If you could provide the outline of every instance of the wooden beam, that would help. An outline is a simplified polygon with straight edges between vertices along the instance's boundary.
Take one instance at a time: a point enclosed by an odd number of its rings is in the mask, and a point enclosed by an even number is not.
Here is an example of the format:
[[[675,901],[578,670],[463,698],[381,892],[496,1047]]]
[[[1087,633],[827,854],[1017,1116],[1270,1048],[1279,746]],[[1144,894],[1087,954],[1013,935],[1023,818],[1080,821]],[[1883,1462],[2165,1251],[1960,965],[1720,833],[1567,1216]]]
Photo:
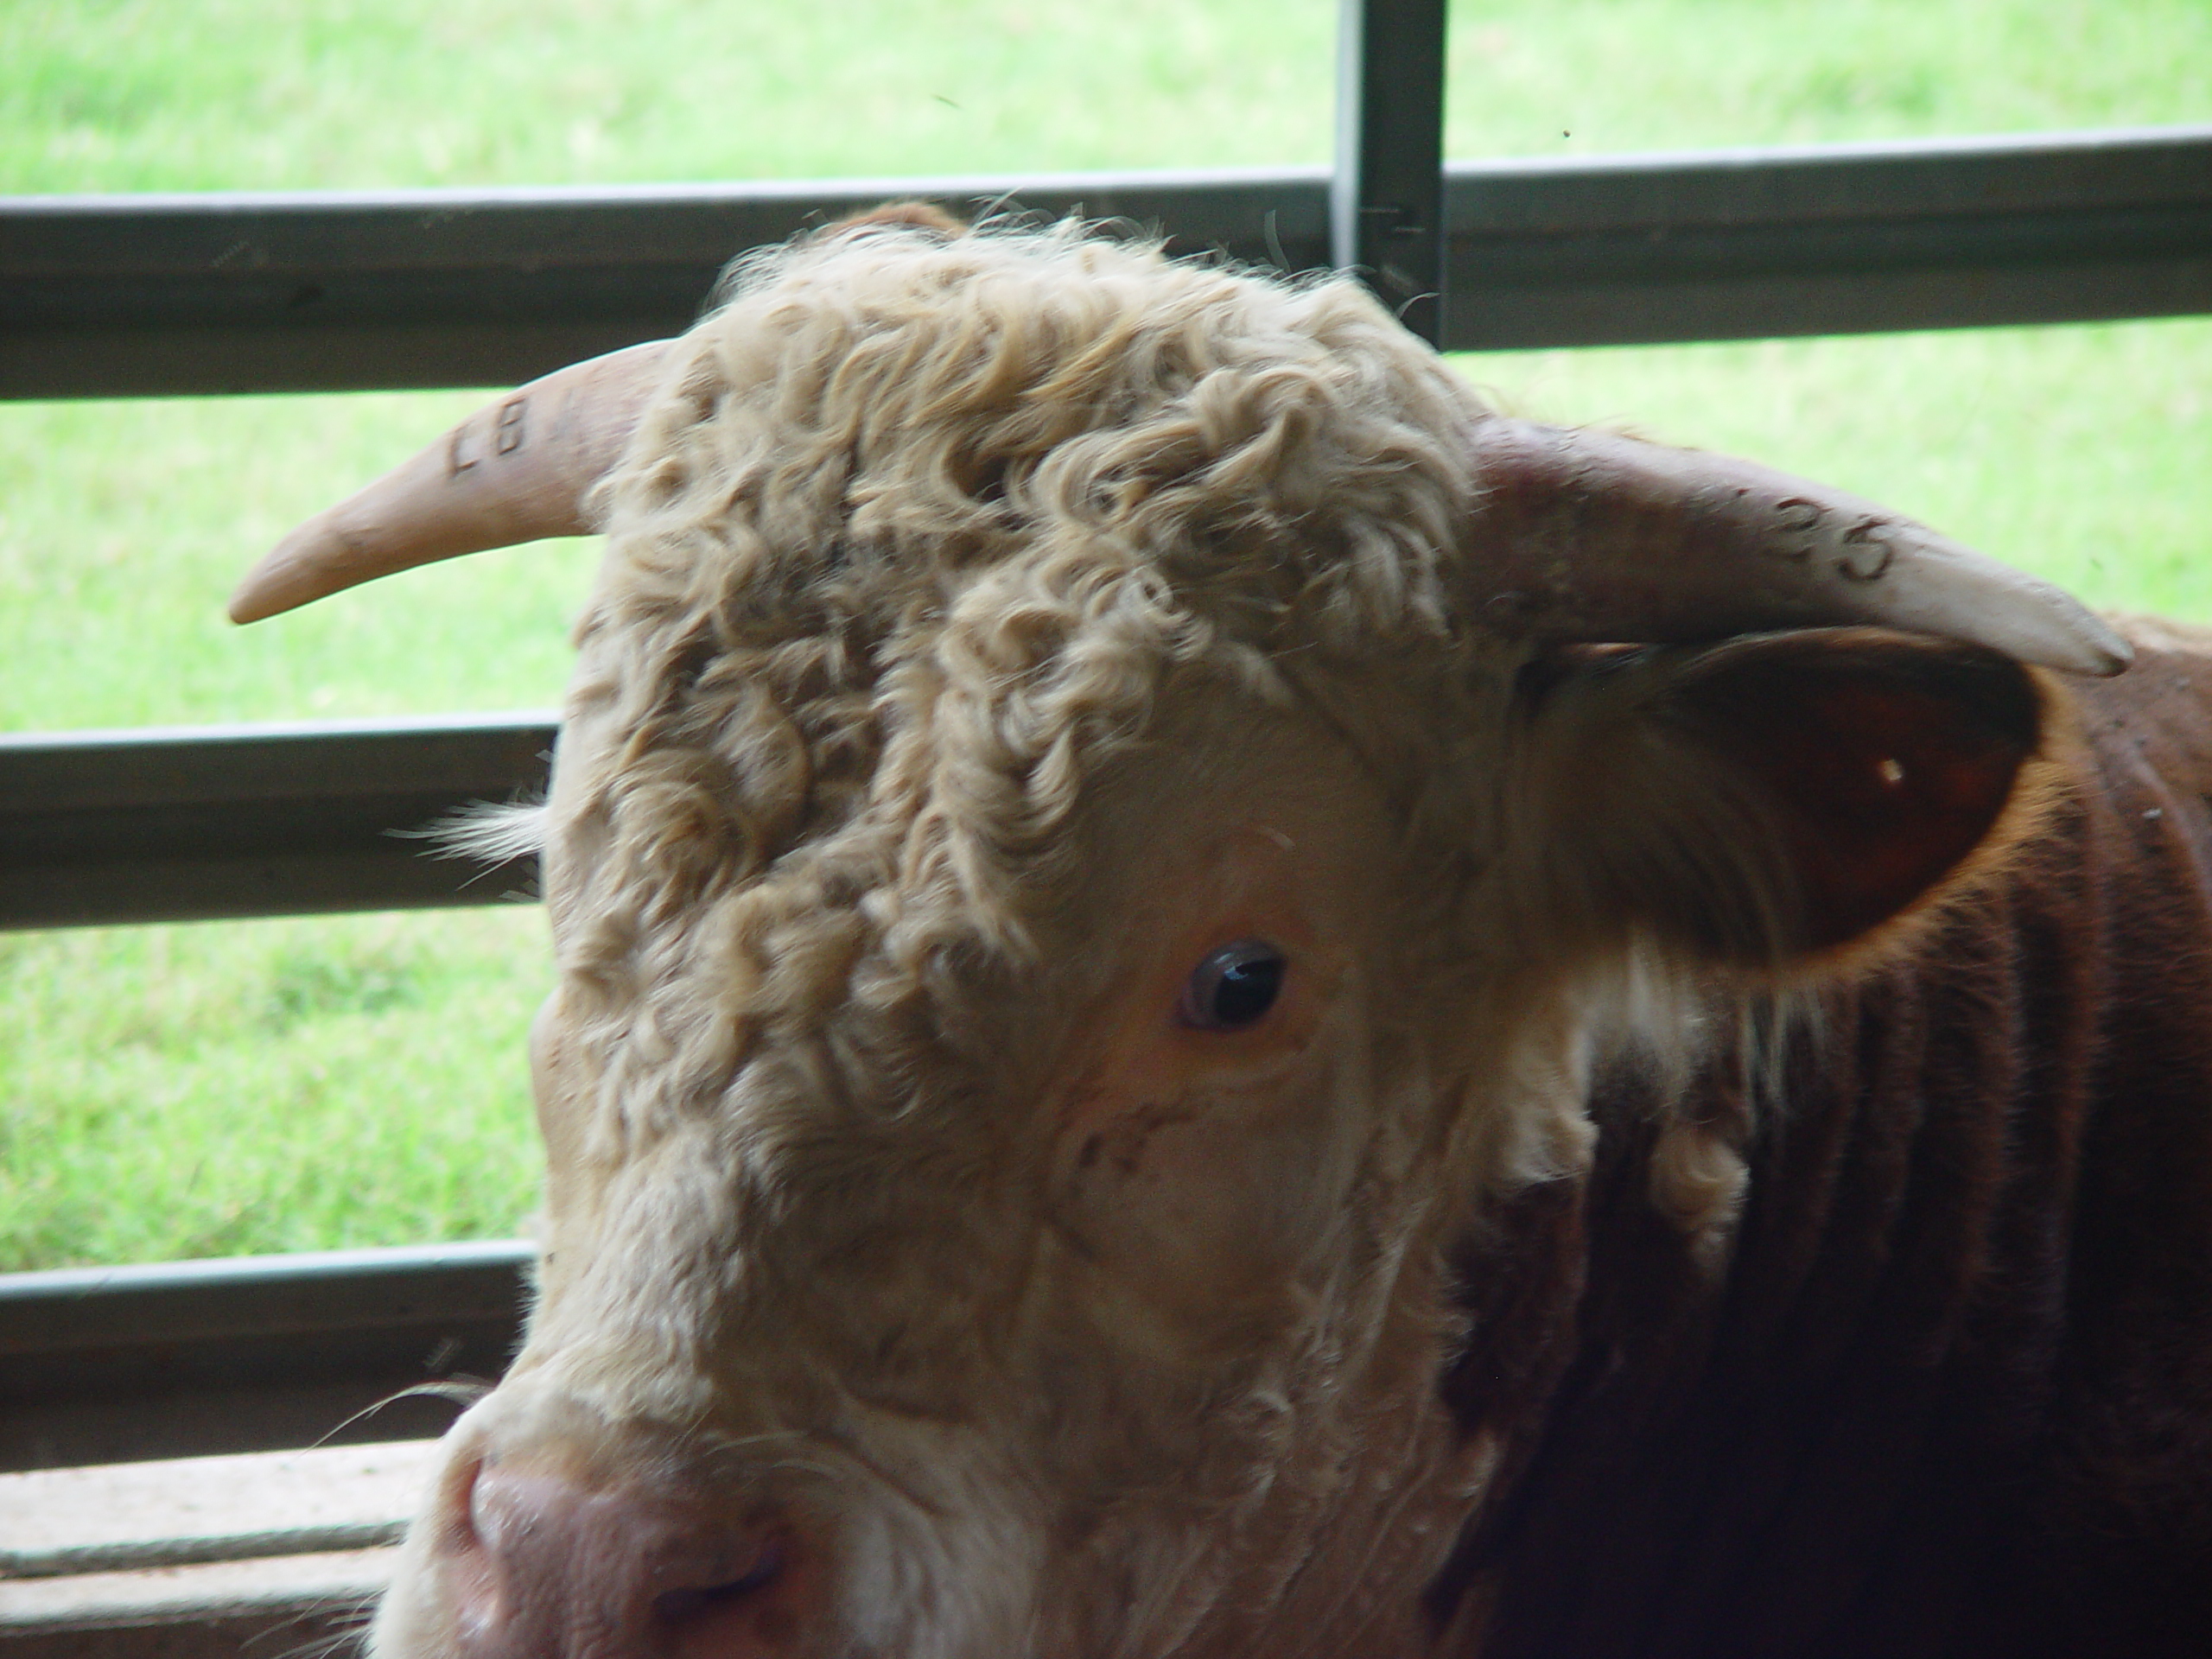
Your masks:
[[[157,1462],[0,1475],[0,1659],[195,1659],[238,1654],[248,1642],[273,1652],[313,1648],[359,1625],[388,1579],[399,1539],[437,1466],[436,1443],[425,1441]]]

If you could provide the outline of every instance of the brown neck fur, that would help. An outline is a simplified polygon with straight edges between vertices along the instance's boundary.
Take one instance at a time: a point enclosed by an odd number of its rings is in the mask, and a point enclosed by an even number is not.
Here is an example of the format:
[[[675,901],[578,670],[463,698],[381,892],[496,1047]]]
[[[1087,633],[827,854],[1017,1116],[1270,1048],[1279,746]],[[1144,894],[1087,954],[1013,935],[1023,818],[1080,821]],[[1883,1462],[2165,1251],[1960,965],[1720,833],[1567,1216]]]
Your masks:
[[[1716,1281],[1646,1200],[1659,1103],[1625,1075],[1599,1087],[1599,1156],[1587,1184],[1527,1196],[1491,1249],[1461,1265],[1484,1340],[1446,1375],[1446,1395],[1466,1424],[1529,1423],[1510,1464],[1511,1491],[1471,1534],[1434,1594],[1440,1626],[1469,1595],[1488,1605],[1484,1659],[1546,1655],[2193,1652],[2212,1617],[2212,663],[2196,639],[2143,628],[2139,664],[2118,682],[2078,688],[2081,734],[2040,823],[1961,900],[1918,922],[1904,954],[1863,972],[1784,1040],[1777,1108],[1762,1109],[1732,1262]],[[1745,1115],[1740,1054],[1721,1053],[1700,1076],[1685,1109],[1719,1119]]]

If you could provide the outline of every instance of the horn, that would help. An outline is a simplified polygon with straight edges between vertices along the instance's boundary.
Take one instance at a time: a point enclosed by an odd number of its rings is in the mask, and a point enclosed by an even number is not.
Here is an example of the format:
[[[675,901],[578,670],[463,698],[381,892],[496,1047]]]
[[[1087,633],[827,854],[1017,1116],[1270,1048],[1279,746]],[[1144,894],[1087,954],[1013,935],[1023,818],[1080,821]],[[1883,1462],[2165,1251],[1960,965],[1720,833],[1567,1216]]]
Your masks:
[[[1483,578],[1477,613],[1484,626],[1521,636],[1569,642],[1687,642],[1793,627],[1876,625],[1983,645],[2020,660],[2088,675],[2116,674],[2131,661],[2131,648],[2107,626],[2058,588],[1997,563],[1865,499],[1741,461],[1594,431],[1558,429],[1494,416],[1478,425],[1475,438],[1479,487],[1466,552]]]
[[[487,405],[410,460],[289,533],[245,575],[230,600],[229,616],[238,624],[257,620],[379,576],[428,563],[525,541],[594,532],[590,493],[618,461],[665,367],[673,341],[658,340],[623,349],[550,373]]]

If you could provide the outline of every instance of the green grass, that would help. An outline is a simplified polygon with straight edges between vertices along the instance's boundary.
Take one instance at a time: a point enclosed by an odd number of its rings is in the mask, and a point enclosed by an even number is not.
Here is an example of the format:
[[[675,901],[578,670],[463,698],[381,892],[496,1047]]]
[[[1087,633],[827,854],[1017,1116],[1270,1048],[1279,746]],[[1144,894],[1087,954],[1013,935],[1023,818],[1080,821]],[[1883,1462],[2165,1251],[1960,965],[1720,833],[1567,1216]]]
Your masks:
[[[238,630],[223,618],[223,601],[242,569],[288,527],[429,439],[482,399],[468,392],[0,405],[0,730],[549,707],[557,702],[567,669],[567,624],[588,580],[595,544],[571,542],[510,550],[446,565],[259,626]]]
[[[532,1202],[537,1156],[520,1058],[531,1006],[548,978],[539,912],[512,907],[456,912],[0,936],[0,1007],[11,1039],[0,1051],[0,1270],[511,1234]]]
[[[767,0],[9,0],[0,20],[0,191],[193,189],[859,175],[1319,161],[1329,153],[1335,0],[823,0],[807,5]],[[1448,148],[1453,155],[1521,155],[2197,120],[2212,118],[2212,10],[2198,0],[1485,0],[1454,9]]]
[[[0,0],[0,192],[269,188],[1006,172],[1322,161],[1330,143],[1335,0],[1123,0],[1115,6],[1010,0],[829,0],[817,5],[426,0]],[[547,977],[538,915],[510,910],[0,936],[0,1268],[496,1235],[520,1226],[534,1182],[521,1034]],[[443,394],[0,406],[0,730],[543,707],[556,701],[591,547],[516,549],[417,573],[244,632],[219,618],[237,572],[286,526],[422,443],[475,400]],[[1746,453],[1875,495],[2103,602],[2212,619],[2212,578],[2197,551],[2211,508],[2212,321],[1484,357],[1461,361],[1511,408]],[[2212,120],[2212,4],[2189,0],[1487,0],[1454,17],[1448,148],[1453,155],[1535,155]]]
[[[1846,140],[2204,121],[2212,116],[2212,10],[2199,0],[1483,0],[1453,8],[1446,152],[1455,156],[1595,154],[1635,149]]]

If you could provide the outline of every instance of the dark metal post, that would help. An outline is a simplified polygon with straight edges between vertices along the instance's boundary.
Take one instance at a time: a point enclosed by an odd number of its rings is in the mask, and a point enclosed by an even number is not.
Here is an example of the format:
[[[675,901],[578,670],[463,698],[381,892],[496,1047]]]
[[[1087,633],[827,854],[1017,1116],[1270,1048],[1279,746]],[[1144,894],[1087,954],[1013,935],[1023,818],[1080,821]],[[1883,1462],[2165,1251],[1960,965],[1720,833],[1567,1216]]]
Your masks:
[[[1443,126],[1446,24],[1446,0],[1342,0],[1338,137],[1331,200],[1332,262],[1340,269],[1355,270],[1412,330],[1433,344],[1442,340],[1444,323]]]

